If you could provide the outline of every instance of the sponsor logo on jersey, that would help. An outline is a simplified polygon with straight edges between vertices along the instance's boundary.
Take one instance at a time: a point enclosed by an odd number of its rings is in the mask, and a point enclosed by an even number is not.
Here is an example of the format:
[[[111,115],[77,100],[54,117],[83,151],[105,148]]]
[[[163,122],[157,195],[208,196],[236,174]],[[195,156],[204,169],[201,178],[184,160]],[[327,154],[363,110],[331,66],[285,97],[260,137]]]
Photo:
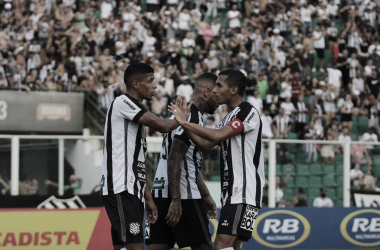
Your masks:
[[[164,189],[165,181],[166,180],[155,180],[153,183],[152,189],[157,190],[159,190]]]
[[[256,241],[265,246],[272,248],[288,248],[293,247],[298,245],[307,239],[310,233],[310,225],[307,219],[302,215],[292,211],[284,210],[276,210],[274,211],[267,212],[258,217],[256,221],[256,225],[253,229],[253,236],[256,240]]]
[[[127,104],[132,110],[136,110],[135,106],[134,106],[128,102],[128,101],[124,99],[123,102]]]
[[[353,244],[360,246],[369,247],[380,246],[380,211],[373,209],[366,209],[353,212],[346,216],[342,221],[340,228],[341,233],[345,239]]]
[[[145,239],[150,239],[150,224],[149,223],[145,223]]]
[[[222,224],[220,225],[224,226],[228,226],[229,224],[227,220],[224,220]]]

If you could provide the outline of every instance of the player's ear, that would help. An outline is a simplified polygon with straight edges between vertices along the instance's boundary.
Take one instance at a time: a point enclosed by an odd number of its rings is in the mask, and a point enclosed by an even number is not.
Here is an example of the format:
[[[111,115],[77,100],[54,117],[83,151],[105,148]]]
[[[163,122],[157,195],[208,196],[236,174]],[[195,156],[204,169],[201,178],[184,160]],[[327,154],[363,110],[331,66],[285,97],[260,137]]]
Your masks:
[[[209,98],[211,96],[212,92],[209,88],[205,88],[204,93],[205,98]]]
[[[237,86],[233,86],[231,89],[231,95],[235,95],[239,93],[239,90]]]
[[[136,90],[138,90],[139,86],[139,81],[137,80],[133,80],[132,83],[132,87]]]

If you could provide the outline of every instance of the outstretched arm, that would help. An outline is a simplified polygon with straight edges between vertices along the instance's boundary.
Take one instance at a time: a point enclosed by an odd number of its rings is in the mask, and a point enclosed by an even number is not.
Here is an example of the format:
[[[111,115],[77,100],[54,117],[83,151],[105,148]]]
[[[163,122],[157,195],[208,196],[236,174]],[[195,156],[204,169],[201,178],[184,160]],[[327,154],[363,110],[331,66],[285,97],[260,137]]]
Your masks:
[[[177,105],[173,104],[172,103],[169,107],[169,111],[173,113],[175,115],[176,119],[180,125],[184,128],[186,132],[189,131],[194,133],[202,138],[203,138],[215,144],[218,144],[234,136],[235,135],[235,131],[229,126],[225,126],[220,129],[212,129],[203,127],[197,124],[192,123],[188,122],[184,113]],[[239,126],[243,126],[242,124],[238,124]]]
[[[170,152],[167,164],[167,172],[170,192],[172,200],[167,216],[166,215],[167,224],[171,226],[176,226],[180,219],[182,214],[181,199],[180,181],[181,177],[181,162],[185,157],[189,147],[186,143],[179,139],[173,138],[172,150]]]

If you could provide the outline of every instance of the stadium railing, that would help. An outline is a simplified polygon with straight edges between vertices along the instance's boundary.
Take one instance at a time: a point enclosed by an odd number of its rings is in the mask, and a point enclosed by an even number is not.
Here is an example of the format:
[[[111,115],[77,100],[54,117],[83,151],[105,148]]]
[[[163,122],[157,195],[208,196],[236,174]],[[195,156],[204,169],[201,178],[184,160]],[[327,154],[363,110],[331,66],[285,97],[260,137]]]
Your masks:
[[[293,170],[290,184],[289,182],[289,196],[295,195],[295,187],[305,187],[299,185],[298,179],[305,178],[310,185],[305,183],[306,188],[310,188],[310,192],[309,196],[315,195],[315,190],[323,185],[331,188],[335,196],[343,199],[343,207],[350,207],[350,180],[351,158],[351,145],[360,143],[359,144],[380,146],[380,143],[362,142],[317,141],[293,140],[264,139],[263,142],[268,145],[268,160],[266,166],[268,185],[267,190],[269,207],[275,207],[276,176],[280,176],[284,177],[286,174],[285,167]],[[97,150],[96,155],[98,168],[93,168],[94,160],[90,161],[77,161],[75,168],[77,175],[83,178],[93,177],[91,181],[87,181],[86,185],[96,185],[100,179],[102,166],[103,136],[91,136],[87,135],[81,136],[45,135],[0,135],[0,148],[6,148],[10,153],[9,163],[10,183],[10,194],[14,196],[19,195],[20,169],[20,161],[25,162],[24,155],[19,152],[25,148],[25,143],[28,142],[33,146],[40,148],[44,145],[54,151],[58,151],[53,161],[57,161],[55,166],[58,166],[58,195],[64,195],[65,159],[67,155],[72,156],[73,152],[66,152],[69,147],[71,151],[80,150],[72,145],[80,145],[88,143],[88,146],[84,145],[84,149],[93,147]],[[321,162],[313,164],[304,164],[305,154],[301,149],[307,144],[318,144],[343,145],[343,154],[336,155],[336,165],[332,169],[326,166],[321,166]],[[147,137],[148,150],[147,165],[148,178],[153,178],[155,168],[158,160],[158,156],[161,151],[162,137]],[[278,163],[278,145],[288,145],[293,158],[299,159],[289,164]],[[377,154],[371,155],[373,164],[377,167],[380,163]],[[78,155],[83,154],[79,152],[74,153]],[[319,172],[323,168],[326,172]],[[216,196],[215,200],[220,200]]]

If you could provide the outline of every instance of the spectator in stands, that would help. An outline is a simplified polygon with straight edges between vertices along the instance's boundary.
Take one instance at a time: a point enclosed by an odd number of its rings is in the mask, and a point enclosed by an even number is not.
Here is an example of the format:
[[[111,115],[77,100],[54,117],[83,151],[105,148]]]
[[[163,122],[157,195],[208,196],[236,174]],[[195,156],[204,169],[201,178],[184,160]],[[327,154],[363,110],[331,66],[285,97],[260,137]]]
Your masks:
[[[372,95],[377,99],[379,96],[379,88],[380,84],[378,74],[377,69],[372,69],[372,74],[366,78],[366,91],[368,95]]]
[[[167,107],[167,103],[162,97],[162,93],[158,91],[157,91],[155,95],[152,99],[152,109],[153,113],[159,116],[160,115],[165,115]]]
[[[326,124],[329,124],[332,118],[333,119],[335,117],[336,109],[335,105],[336,101],[335,87],[331,84],[329,84],[327,91],[324,93],[322,98],[324,102],[324,109],[326,113],[326,118],[325,120]]]
[[[351,147],[351,151],[352,161],[361,164],[366,164],[369,166],[373,165],[372,164],[372,162],[367,151],[366,147],[362,144],[352,144]],[[357,136],[357,140],[358,142],[362,141],[362,136],[358,135],[360,136]],[[365,155],[365,159],[364,157]]]
[[[77,195],[81,193],[81,189],[83,180],[80,178],[79,178],[74,174],[73,174],[69,176],[69,184],[64,186],[64,191],[65,195]],[[58,188],[59,188],[59,184],[47,179],[45,182],[45,185],[48,186],[52,186]]]
[[[38,181],[35,179],[30,178],[26,175],[24,174],[22,175],[21,175],[19,183],[19,194],[22,195],[36,195],[38,192]]]
[[[376,129],[374,127],[370,127],[367,132],[363,134],[362,139],[365,142],[378,142],[378,137],[376,133],[375,134]],[[378,153],[379,151],[375,149],[374,145],[367,145],[365,146],[368,152],[372,154],[374,153]]]
[[[365,175],[363,180],[364,186],[365,189],[370,190],[376,191],[380,191],[380,188],[378,188],[376,187],[377,177],[375,177],[373,169],[371,167],[367,169],[367,171],[366,175]]]
[[[298,96],[298,100],[295,107],[296,108],[294,114],[295,112],[295,122],[296,120],[295,129],[297,134],[298,132],[298,139],[302,139],[304,138],[304,134],[306,122],[306,114],[308,113],[308,109],[306,108],[306,104],[304,103],[304,99],[303,95]]]
[[[341,120],[342,126],[346,126],[349,130],[349,133],[352,129],[352,114],[354,106],[353,102],[352,104],[351,96],[350,94],[346,94],[343,101],[339,104],[338,105],[340,109]]]
[[[176,94],[178,96],[185,96],[187,101],[190,101],[192,93],[193,93],[193,87],[187,83],[189,82],[189,76],[183,76],[182,79],[182,84],[179,85],[177,89]]]
[[[285,114],[285,110],[281,108],[279,110],[279,114],[275,116],[272,122],[272,130],[275,132],[277,140],[278,139],[286,139],[288,138],[288,134],[291,130],[292,126],[292,122],[291,118],[287,115]]]
[[[335,148],[337,148],[335,144],[322,144],[321,148],[322,164],[323,165],[327,164],[328,158],[330,158],[332,166],[333,165],[335,165],[335,152],[340,152]],[[322,139],[328,141],[332,141],[336,140],[335,133],[334,135],[334,130],[330,127],[329,127],[324,134]]]
[[[318,155],[317,150],[317,145],[314,143],[310,142],[305,144],[305,150],[307,154],[307,158],[305,159],[306,163],[315,163],[317,160]],[[320,131],[318,131],[315,127],[314,121],[310,121],[310,122],[306,128],[305,127],[306,130],[304,138],[309,141],[317,140],[320,139],[321,136]]]
[[[361,189],[360,186],[361,180],[363,179],[364,175],[360,168],[360,164],[361,163],[357,162],[353,165],[355,166],[350,170],[350,175],[351,185],[355,187],[357,189]]]
[[[308,205],[307,201],[305,197],[305,189],[301,187],[297,189],[299,190],[298,191],[297,196],[294,197],[291,202],[290,207],[307,207]]]
[[[7,182],[6,183],[0,174],[0,196],[9,195],[10,188]]]
[[[286,191],[288,181],[289,181],[291,170],[290,168],[286,169],[286,176],[284,182],[280,176],[276,176],[276,189],[275,193],[276,199],[276,206],[279,207],[284,207],[288,206],[288,205],[285,199],[285,189]]]
[[[340,148],[340,153],[343,153],[344,142],[350,142],[351,140],[351,138],[349,134],[349,128],[347,127],[343,127],[342,129],[342,133],[339,135],[338,140],[340,143],[341,141]]]
[[[319,208],[326,207],[334,207],[334,204],[332,200],[328,197],[327,196],[327,189],[323,188],[321,188],[320,191],[320,197],[315,198],[313,203],[313,207],[321,207]]]

